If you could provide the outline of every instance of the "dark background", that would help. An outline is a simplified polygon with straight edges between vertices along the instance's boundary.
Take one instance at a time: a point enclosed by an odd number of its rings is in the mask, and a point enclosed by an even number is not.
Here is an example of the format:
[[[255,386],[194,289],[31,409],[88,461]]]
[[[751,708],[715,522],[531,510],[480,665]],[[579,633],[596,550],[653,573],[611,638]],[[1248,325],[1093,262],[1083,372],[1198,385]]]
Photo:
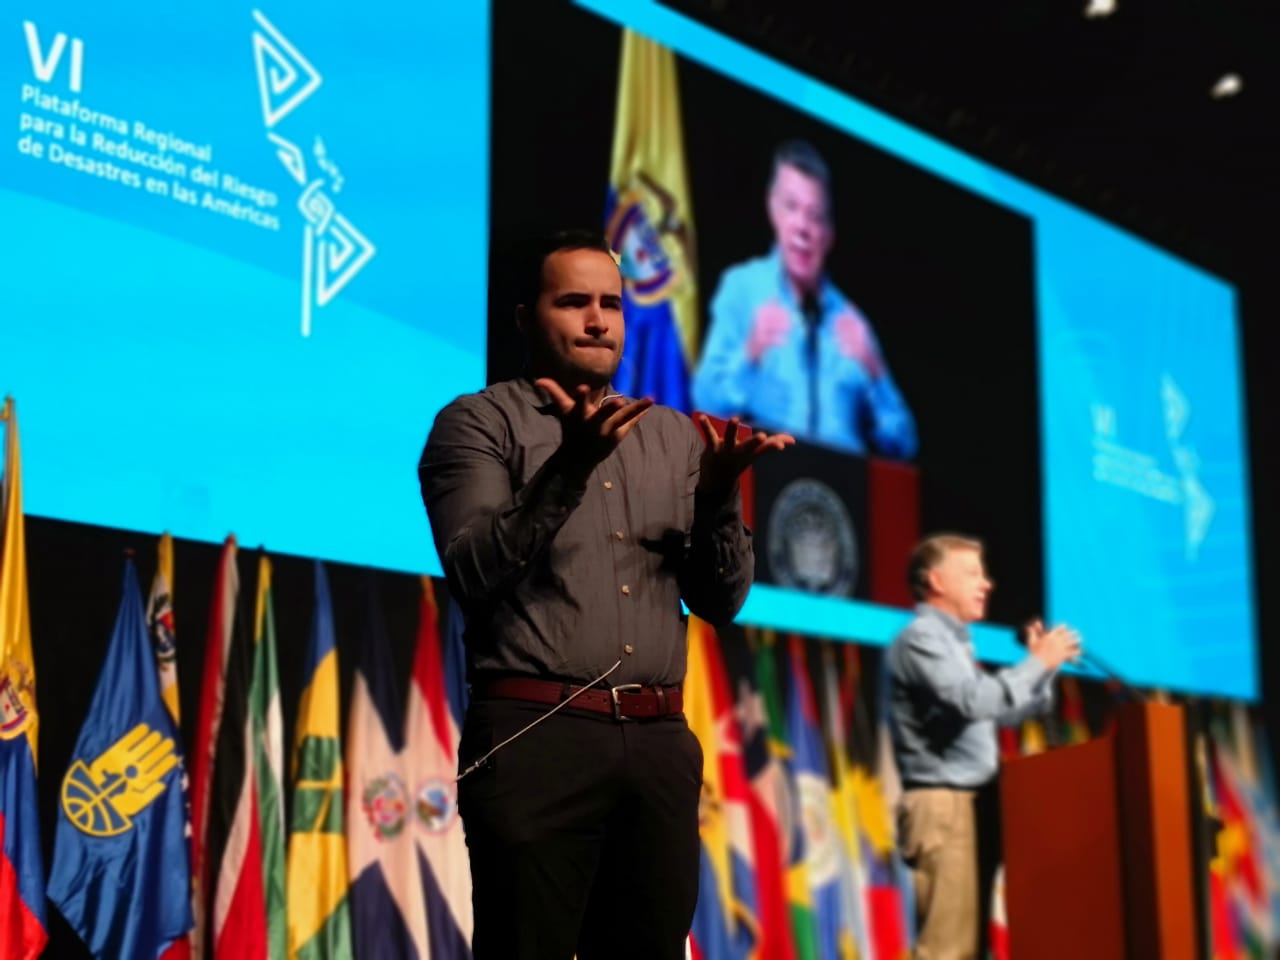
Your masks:
[[[704,334],[707,308],[724,268],[768,252],[774,240],[764,205],[774,149],[783,140],[799,137],[814,143],[832,170],[836,240],[827,262],[832,281],[870,318],[896,382],[915,415],[920,437],[921,517],[924,530],[958,530],[981,536],[988,545],[988,562],[1000,587],[992,598],[991,619],[1008,624],[1024,622],[1043,611],[1040,450],[1032,234],[1029,220],[926,173],[696,64],[677,58]],[[536,4],[499,4],[494,11],[489,381],[517,375],[523,358],[512,318],[515,301],[506,250],[530,232],[602,224],[609,172],[622,33],[618,27],[576,7]]]

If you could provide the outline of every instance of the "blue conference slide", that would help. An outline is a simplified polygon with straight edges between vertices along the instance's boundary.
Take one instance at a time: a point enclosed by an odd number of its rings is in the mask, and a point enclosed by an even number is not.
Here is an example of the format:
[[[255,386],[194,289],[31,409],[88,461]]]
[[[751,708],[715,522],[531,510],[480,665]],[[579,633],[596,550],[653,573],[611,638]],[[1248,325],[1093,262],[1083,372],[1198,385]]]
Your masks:
[[[122,5],[23,0],[5,7],[0,88],[10,135],[0,152],[0,217],[8,237],[0,280],[0,390],[18,400],[23,433],[26,509],[33,514],[214,541],[234,532],[245,546],[411,571],[440,572],[417,489],[416,463],[434,415],[446,401],[484,385],[488,174],[488,4],[278,2],[177,5],[150,0]]]
[[[1041,273],[1041,376],[1044,453],[1047,594],[1052,610],[1078,627],[1108,665],[1126,677],[1177,690],[1202,690],[1244,698],[1258,697],[1245,423],[1235,294],[1230,285],[1116,231],[1098,231],[1084,217],[1064,218],[1039,251],[1048,262],[1073,256],[1087,241],[1097,283],[1058,282],[1049,270]]]

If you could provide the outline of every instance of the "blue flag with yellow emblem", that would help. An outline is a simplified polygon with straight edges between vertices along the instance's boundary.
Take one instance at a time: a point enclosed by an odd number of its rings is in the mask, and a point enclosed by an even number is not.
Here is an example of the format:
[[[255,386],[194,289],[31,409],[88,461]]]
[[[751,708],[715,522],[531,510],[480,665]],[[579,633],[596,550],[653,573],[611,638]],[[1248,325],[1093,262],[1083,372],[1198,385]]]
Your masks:
[[[179,734],[161,696],[136,571],[132,559],[126,561],[122,600],[99,681],[59,793],[58,818],[48,896],[96,957],[155,958],[172,940],[184,936],[192,926],[189,859]]]
[[[696,272],[693,225],[684,150],[676,64],[673,52],[627,29],[623,35],[609,189],[605,214],[606,238],[619,257],[624,284],[624,313],[627,329],[622,360],[612,386],[628,396],[646,396],[685,412],[690,412],[689,382],[698,340]]]

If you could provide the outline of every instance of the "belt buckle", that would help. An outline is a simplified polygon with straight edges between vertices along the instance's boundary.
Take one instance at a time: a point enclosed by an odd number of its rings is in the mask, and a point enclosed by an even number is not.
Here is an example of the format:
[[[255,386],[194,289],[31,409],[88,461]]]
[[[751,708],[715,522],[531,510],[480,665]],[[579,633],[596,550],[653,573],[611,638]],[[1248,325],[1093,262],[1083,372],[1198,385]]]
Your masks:
[[[619,692],[637,692],[643,690],[644,685],[639,683],[631,683],[615,686],[610,689],[614,718],[618,721],[630,720],[633,719],[622,715],[619,697]]]

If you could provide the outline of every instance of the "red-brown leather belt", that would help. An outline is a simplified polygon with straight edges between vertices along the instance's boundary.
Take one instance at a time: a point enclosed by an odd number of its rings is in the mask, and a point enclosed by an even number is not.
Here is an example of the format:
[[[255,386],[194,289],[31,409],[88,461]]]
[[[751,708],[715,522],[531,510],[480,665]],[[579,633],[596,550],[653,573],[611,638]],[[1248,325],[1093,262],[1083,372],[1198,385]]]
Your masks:
[[[563,682],[524,677],[508,677],[477,683],[472,696],[482,699],[488,698],[515,699],[550,705],[555,705],[574,697],[566,709],[580,709],[611,716],[617,719],[651,719],[682,712],[682,690],[679,686],[663,687],[626,684],[609,688],[586,688]]]

